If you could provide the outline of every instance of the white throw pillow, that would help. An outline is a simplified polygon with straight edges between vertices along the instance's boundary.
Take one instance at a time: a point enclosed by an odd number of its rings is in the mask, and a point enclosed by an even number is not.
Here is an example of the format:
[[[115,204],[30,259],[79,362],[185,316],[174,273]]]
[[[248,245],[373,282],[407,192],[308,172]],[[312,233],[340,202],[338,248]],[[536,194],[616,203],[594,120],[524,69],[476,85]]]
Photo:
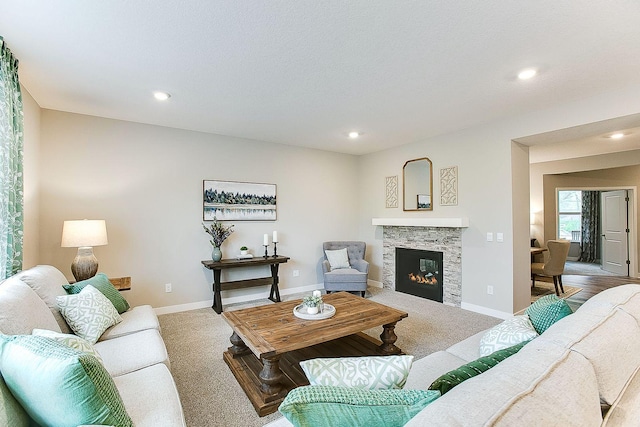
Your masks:
[[[65,334],[43,329],[33,329],[32,335],[45,337],[53,339],[67,346],[84,352],[94,356],[102,364],[104,364],[100,355],[89,342],[84,339],[72,334]]]
[[[506,320],[487,331],[481,338],[479,352],[481,356],[487,356],[496,351],[507,348],[525,341],[529,340],[538,336],[538,334],[532,324],[527,315],[519,315]]]
[[[399,356],[346,357],[342,358],[320,358],[302,361],[300,365],[311,385],[323,385],[345,387],[353,387],[372,390],[377,389],[401,389],[405,383],[413,361],[413,356],[403,355]]]
[[[350,268],[350,266],[347,252],[347,248],[336,250],[325,250],[326,257],[330,264],[331,270],[347,268]]]
[[[94,344],[104,332],[108,328],[122,321],[121,317],[109,299],[91,285],[88,285],[78,294],[56,297],[56,301],[64,318],[75,334]]]

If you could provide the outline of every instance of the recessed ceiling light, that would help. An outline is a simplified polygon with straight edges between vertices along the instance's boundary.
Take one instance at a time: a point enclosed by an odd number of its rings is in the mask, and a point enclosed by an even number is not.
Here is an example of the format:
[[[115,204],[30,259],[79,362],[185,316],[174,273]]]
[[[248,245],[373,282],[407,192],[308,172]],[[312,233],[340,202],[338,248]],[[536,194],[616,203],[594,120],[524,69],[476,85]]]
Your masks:
[[[169,93],[157,91],[153,94],[155,98],[155,99],[159,101],[164,101],[168,100],[171,96]]]
[[[624,137],[624,134],[622,133],[615,133],[609,136],[611,137],[609,138],[614,139],[620,139]]]
[[[518,78],[522,80],[526,80],[530,79],[536,75],[538,70],[531,68],[530,69],[526,69],[521,71],[518,75]]]
[[[360,133],[356,131],[351,131],[353,132],[349,132],[348,137],[352,139],[358,138],[360,135]]]

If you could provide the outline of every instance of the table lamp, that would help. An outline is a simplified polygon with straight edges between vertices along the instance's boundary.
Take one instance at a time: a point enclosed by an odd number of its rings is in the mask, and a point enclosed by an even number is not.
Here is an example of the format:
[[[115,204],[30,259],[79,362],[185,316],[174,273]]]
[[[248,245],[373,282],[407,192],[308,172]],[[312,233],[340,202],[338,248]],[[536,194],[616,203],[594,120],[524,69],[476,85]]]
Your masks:
[[[108,244],[105,220],[83,220],[78,220],[64,221],[62,235],[61,247],[78,247],[77,255],[71,265],[71,270],[76,281],[84,280],[93,277],[97,273],[98,267],[98,262],[93,252],[93,246],[100,246]]]

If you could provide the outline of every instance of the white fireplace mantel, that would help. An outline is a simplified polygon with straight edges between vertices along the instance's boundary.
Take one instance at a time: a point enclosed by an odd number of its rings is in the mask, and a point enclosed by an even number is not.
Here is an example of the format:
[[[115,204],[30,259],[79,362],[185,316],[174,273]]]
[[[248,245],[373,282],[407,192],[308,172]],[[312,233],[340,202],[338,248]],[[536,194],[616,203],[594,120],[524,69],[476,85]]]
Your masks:
[[[461,217],[457,218],[453,217],[445,218],[430,218],[427,217],[423,218],[372,218],[372,225],[381,226],[401,226],[424,227],[458,228],[465,228],[469,227],[469,219],[465,217]]]

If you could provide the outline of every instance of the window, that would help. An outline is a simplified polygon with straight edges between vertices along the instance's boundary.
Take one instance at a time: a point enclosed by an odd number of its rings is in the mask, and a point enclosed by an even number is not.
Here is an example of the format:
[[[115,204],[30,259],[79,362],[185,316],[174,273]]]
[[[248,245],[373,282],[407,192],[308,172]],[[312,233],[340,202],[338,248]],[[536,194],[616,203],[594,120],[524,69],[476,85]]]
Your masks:
[[[558,192],[558,237],[561,239],[565,239],[573,241],[579,241],[581,233],[582,214],[582,191],[576,190],[563,190]],[[573,236],[573,232],[577,232],[577,235]]]

